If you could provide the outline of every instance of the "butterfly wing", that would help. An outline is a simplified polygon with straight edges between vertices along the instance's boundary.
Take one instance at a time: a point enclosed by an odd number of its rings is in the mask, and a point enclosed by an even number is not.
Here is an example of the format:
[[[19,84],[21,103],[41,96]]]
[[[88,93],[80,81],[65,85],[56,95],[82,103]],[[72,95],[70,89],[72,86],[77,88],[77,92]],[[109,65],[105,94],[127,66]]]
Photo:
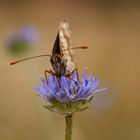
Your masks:
[[[52,56],[56,56],[54,55],[59,54],[61,53],[60,42],[59,32],[56,37],[56,40],[55,40],[52,52]]]
[[[70,48],[71,46],[70,47],[71,43],[70,34],[69,27],[69,23],[65,20],[64,20],[60,22],[59,33],[59,37],[60,41],[59,44],[60,42],[60,47],[62,51],[64,59],[68,60],[67,61],[67,68],[66,66],[67,73],[69,73],[74,70],[76,66],[73,61],[73,52],[72,50],[64,51],[63,53],[63,50],[66,50]]]

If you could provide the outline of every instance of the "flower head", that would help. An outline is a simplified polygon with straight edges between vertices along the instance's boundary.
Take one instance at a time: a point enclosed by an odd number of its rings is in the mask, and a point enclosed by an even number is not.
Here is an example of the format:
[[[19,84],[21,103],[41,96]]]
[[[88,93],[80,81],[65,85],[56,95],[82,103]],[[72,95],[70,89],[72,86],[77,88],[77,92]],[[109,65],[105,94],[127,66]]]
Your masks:
[[[38,39],[38,33],[36,29],[32,27],[28,26],[29,27],[25,27],[20,30],[18,34],[19,34],[19,37],[21,40],[25,40],[26,42],[33,43],[37,41]]]
[[[24,27],[17,31],[12,34],[7,41],[7,44],[6,44],[8,51],[10,51],[12,53],[16,54],[20,54],[26,52],[30,47],[31,46],[35,46],[31,44],[35,43],[38,39],[38,33],[36,29],[32,27]]]
[[[45,79],[46,78],[41,77],[41,81],[43,85],[44,86],[37,86],[38,95],[49,102],[50,102],[50,105],[45,105],[44,107],[52,111],[61,113],[62,114],[73,114],[73,113],[82,111],[88,108],[89,104],[91,101],[95,93],[106,89],[107,88],[97,89],[96,90],[98,83],[99,85],[99,81],[96,77],[92,77],[91,73],[88,77],[86,77],[87,69],[82,76],[82,81],[80,82],[78,78],[78,76],[76,72],[72,73],[70,78],[63,76],[59,79],[56,78],[56,76],[50,75],[48,75],[47,83]]]

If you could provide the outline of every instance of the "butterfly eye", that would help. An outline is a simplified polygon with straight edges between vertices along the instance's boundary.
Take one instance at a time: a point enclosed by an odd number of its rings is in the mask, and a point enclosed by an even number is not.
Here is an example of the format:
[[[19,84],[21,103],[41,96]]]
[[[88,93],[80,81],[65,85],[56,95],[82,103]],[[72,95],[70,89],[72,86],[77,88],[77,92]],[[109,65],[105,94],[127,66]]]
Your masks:
[[[60,57],[56,57],[56,62],[59,63],[61,62],[61,58]]]

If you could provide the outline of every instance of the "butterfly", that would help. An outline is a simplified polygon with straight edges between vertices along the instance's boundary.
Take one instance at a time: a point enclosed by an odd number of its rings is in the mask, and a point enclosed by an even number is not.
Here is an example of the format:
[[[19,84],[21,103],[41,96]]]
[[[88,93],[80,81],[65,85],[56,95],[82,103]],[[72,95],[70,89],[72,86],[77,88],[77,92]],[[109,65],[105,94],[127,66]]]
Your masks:
[[[73,61],[72,49],[80,48],[84,48],[84,45],[83,47],[79,47],[71,48],[71,43],[69,42],[71,42],[70,38],[69,23],[65,20],[61,22],[59,27],[59,31],[58,33],[53,47],[52,54],[50,61],[55,72],[55,74],[57,77],[66,76],[70,75],[70,73],[76,70],[76,66],[74,62]]]
[[[73,57],[72,50],[77,49],[85,49],[89,48],[87,46],[73,47],[70,46],[70,42],[71,42],[70,38],[69,23],[65,20],[64,20],[60,22],[59,30],[56,37],[53,47],[52,51],[52,55],[45,54],[43,55],[39,55],[23,59],[16,61],[10,63],[10,65],[13,65],[23,61],[39,57],[48,56],[50,57],[50,62],[52,66],[53,70],[45,70],[45,75],[47,81],[47,73],[49,73],[56,76],[58,79],[62,77],[60,76],[64,76],[69,77],[75,70],[77,73],[77,68],[75,63],[73,61]]]

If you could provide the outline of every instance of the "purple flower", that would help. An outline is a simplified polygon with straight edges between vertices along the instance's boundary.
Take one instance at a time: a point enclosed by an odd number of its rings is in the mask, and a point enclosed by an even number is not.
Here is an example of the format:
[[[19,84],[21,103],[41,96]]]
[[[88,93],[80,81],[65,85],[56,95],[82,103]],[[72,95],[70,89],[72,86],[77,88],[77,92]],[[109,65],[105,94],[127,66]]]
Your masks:
[[[6,43],[6,45],[7,47],[5,48],[9,49],[7,50],[15,54],[20,54],[25,52],[31,47],[29,46],[34,46],[34,45],[37,41],[39,37],[38,33],[36,29],[37,28],[31,27],[26,27],[22,28],[16,32],[13,33],[9,38]]]
[[[36,41],[38,38],[38,34],[36,29],[32,27],[25,27],[21,29],[18,34],[19,34],[19,38],[26,41],[30,43],[32,43],[36,42]]]
[[[68,78],[64,76],[61,77],[60,80],[55,77],[57,76],[49,75],[47,81],[49,82],[46,82],[45,78],[41,77],[41,81],[43,85],[44,86],[37,86],[38,95],[42,97],[44,99],[51,103],[51,105],[45,105],[44,107],[52,111],[57,112],[64,114],[71,114],[75,112],[79,112],[88,108],[89,104],[91,101],[95,93],[105,90],[107,88],[97,89],[97,87],[100,81],[95,77],[92,77],[91,73],[88,77],[86,77],[87,69],[82,76],[82,81],[80,82],[78,78],[77,73],[75,72]]]

